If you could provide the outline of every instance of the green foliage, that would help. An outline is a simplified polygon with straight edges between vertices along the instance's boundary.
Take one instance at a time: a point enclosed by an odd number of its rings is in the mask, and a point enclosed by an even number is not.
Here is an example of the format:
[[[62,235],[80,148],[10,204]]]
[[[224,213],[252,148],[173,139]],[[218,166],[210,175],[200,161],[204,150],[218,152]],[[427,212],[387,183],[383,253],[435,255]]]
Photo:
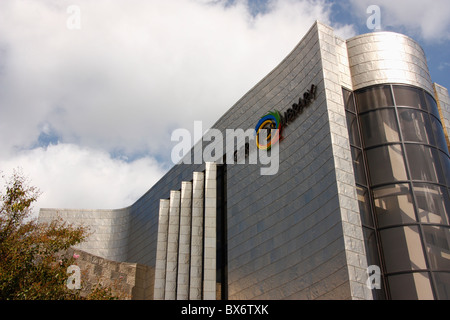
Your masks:
[[[71,290],[66,286],[68,277],[67,268],[75,262],[73,257],[68,258],[64,256],[65,251],[70,247],[80,243],[88,237],[88,230],[81,226],[75,227],[60,220],[55,220],[48,224],[38,223],[36,219],[31,217],[32,209],[31,205],[38,199],[40,192],[36,187],[30,187],[21,172],[14,171],[13,176],[6,182],[5,192],[0,194],[0,300],[11,299],[29,300],[70,299],[115,299],[109,288],[97,287],[86,297],[81,297],[80,290]]]

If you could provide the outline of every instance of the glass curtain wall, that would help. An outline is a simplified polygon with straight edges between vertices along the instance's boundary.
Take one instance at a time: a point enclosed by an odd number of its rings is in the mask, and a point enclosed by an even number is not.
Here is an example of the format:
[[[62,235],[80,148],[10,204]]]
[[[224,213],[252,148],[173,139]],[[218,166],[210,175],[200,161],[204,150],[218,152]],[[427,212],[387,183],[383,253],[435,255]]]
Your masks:
[[[343,89],[356,184],[369,265],[378,265],[382,271],[382,290],[373,290],[376,299],[450,299],[450,228],[449,224],[450,206],[449,196],[450,176],[450,165],[449,154],[436,103],[430,94],[419,88],[401,85],[377,85],[353,92]]]

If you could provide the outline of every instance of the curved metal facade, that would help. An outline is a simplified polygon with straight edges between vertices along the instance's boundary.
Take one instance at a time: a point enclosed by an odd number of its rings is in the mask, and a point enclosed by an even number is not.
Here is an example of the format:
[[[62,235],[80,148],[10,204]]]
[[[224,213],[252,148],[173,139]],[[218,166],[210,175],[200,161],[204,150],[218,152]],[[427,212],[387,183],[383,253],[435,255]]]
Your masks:
[[[378,32],[361,35],[347,40],[347,44],[349,61],[349,65],[352,77],[353,90],[356,90],[373,85],[389,83],[397,83],[408,84],[422,88],[433,94],[433,88],[431,79],[427,64],[425,53],[418,43],[406,36],[401,34],[390,32]]]

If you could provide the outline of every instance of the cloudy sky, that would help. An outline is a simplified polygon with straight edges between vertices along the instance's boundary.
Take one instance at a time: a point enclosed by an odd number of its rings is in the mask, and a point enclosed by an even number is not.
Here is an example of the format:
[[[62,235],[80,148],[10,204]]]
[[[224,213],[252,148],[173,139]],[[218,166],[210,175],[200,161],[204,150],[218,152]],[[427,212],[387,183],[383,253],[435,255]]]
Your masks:
[[[226,1],[189,0],[0,0],[0,169],[6,177],[18,166],[43,193],[35,207],[92,208],[118,208],[130,205],[146,191],[171,167],[170,152],[175,143],[169,139],[175,128],[191,129],[195,120],[202,120],[206,130],[231,106],[269,72],[290,52],[316,20],[331,25],[337,34],[344,38],[367,32],[368,5],[376,4],[381,8],[381,30],[402,32],[416,39],[426,51],[433,80],[450,88],[450,0],[390,0],[247,0]]]

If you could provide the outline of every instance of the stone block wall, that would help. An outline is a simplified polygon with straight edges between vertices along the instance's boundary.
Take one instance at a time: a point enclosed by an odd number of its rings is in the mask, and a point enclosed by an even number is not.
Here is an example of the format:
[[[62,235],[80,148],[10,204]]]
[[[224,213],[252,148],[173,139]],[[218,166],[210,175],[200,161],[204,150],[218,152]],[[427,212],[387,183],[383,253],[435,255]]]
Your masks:
[[[75,248],[69,248],[66,254],[69,257],[77,257],[74,264],[80,267],[81,273],[81,280],[82,288],[81,295],[85,296],[100,283],[103,287],[111,287],[113,294],[121,300],[147,300],[153,298],[153,285],[154,271],[152,267],[146,266],[136,263],[117,262],[106,259]]]

